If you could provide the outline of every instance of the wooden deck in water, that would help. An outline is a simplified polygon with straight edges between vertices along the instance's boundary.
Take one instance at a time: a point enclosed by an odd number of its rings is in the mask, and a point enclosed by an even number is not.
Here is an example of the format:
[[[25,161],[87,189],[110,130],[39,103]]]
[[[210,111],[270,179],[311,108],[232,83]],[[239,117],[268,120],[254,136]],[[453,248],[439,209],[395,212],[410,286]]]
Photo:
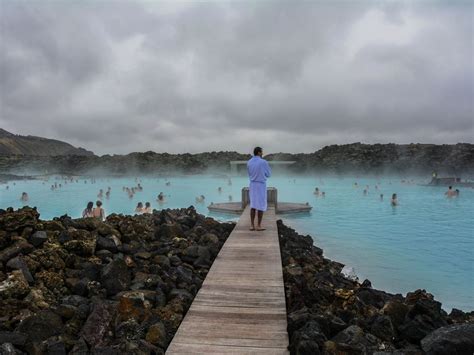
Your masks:
[[[275,211],[271,206],[264,216],[263,223],[266,231],[249,231],[250,221],[248,206],[214,262],[204,282],[167,350],[166,354],[219,354],[228,353],[241,354],[245,353],[266,354],[287,354],[288,339],[285,296]]]
[[[309,213],[313,207],[308,204],[284,202],[278,202],[276,214],[303,213]],[[240,202],[226,202],[224,203],[214,203],[208,206],[208,209],[212,212],[222,213],[237,214],[243,214],[242,203]]]

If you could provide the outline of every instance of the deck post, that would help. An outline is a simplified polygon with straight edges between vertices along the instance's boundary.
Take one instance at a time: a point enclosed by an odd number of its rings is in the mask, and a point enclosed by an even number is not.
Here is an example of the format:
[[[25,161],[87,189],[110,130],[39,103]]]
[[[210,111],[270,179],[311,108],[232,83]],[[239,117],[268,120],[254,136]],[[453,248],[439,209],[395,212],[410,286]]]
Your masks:
[[[267,187],[267,203],[270,205],[274,205],[276,210],[277,210],[277,189],[274,187]],[[242,198],[241,197],[242,205],[242,209],[245,209],[248,204],[250,203],[249,192],[249,188],[247,187],[243,187],[241,192]]]

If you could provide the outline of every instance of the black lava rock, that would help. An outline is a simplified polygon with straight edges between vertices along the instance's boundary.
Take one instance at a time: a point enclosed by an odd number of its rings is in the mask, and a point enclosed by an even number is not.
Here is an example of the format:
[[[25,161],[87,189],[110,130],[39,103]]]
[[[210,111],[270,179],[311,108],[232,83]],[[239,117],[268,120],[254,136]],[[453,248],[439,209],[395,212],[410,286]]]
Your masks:
[[[42,231],[38,231],[36,232],[30,236],[29,241],[32,245],[36,247],[39,247],[44,244],[43,243],[47,241],[48,238],[46,232]]]
[[[100,279],[102,285],[107,291],[108,296],[114,295],[129,288],[131,283],[131,277],[130,272],[126,264],[123,260],[119,259],[111,262],[102,270]]]

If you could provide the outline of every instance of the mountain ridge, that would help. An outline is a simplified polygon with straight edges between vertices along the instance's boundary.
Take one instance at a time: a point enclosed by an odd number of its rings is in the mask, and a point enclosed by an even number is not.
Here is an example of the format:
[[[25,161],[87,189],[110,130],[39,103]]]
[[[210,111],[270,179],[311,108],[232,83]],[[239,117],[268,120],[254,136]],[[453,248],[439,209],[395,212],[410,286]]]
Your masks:
[[[417,144],[400,145],[394,144],[371,144],[354,143],[342,145],[333,145],[327,146],[313,153],[301,153],[297,154],[283,153],[265,155],[266,160],[291,160],[296,162],[287,168],[288,172],[319,174],[323,173],[338,174],[354,173],[361,174],[419,174],[431,176],[433,171],[450,176],[465,176],[471,178],[474,174],[474,144],[462,143],[449,145]],[[80,156],[30,156],[0,155],[0,172],[16,174],[47,173],[76,174],[105,174],[120,175],[184,173],[189,174],[212,172],[230,173],[230,160],[248,160],[252,155],[226,151],[193,154],[187,153],[181,154],[157,153],[148,151],[131,153],[126,155]],[[239,170],[246,170],[243,165]]]
[[[0,128],[0,155],[4,155],[8,156],[12,155],[31,156],[56,156],[69,155],[90,156],[94,156],[94,153],[83,148],[74,146],[66,142],[55,139],[29,135],[25,136],[21,135],[17,135]]]

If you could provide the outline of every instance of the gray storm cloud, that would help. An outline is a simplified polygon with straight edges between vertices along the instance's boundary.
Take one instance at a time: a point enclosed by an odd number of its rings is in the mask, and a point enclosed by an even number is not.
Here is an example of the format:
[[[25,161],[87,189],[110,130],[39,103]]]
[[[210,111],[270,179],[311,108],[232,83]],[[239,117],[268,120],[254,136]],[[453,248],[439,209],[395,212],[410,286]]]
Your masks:
[[[119,2],[21,1],[5,0],[0,3],[0,127],[18,134],[29,134],[61,139],[101,154],[140,151],[194,152],[220,150],[248,152],[257,144],[264,146],[267,152],[311,152],[325,145],[355,142],[436,143],[472,142],[474,138],[473,4],[469,2],[310,2],[306,1],[184,2]]]

